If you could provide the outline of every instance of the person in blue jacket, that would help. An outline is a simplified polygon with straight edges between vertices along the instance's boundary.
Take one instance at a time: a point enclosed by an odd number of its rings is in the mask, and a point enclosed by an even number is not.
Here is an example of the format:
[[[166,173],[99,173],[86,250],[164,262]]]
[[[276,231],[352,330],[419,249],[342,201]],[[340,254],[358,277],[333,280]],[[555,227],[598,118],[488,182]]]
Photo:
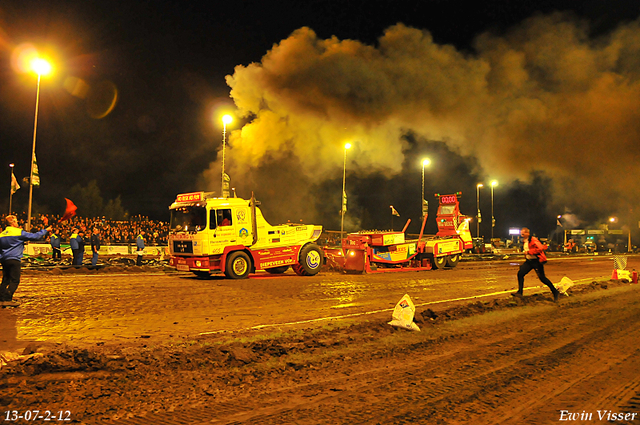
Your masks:
[[[18,304],[13,301],[13,296],[19,285],[21,272],[21,260],[23,256],[24,246],[24,241],[43,239],[52,228],[48,223],[48,218],[43,216],[44,225],[49,227],[44,228],[38,232],[34,233],[27,232],[20,228],[16,216],[10,215],[5,218],[7,225],[6,229],[0,234],[0,260],[3,270],[3,277],[0,286],[0,300],[4,306],[15,306]]]
[[[145,232],[141,231],[139,235],[138,235],[136,239],[137,255],[137,259],[136,263],[137,267],[142,265],[143,252],[145,248],[144,237]]]
[[[70,237],[70,245],[72,252],[73,258],[72,265],[77,266],[81,266],[83,261],[84,249],[84,241],[80,233],[78,228],[73,228],[72,233]]]
[[[61,260],[61,240],[60,236],[56,234],[56,230],[54,228],[50,233],[50,244],[52,248],[52,260]]]

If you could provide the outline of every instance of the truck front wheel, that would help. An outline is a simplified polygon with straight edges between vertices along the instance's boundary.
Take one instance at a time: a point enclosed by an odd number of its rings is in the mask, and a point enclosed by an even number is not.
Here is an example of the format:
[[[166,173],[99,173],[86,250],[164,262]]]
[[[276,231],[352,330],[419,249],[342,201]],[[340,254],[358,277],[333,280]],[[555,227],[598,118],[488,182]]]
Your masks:
[[[299,263],[293,265],[292,267],[296,274],[303,276],[312,276],[317,274],[320,270],[323,264],[323,259],[324,257],[321,248],[315,244],[309,244],[304,246],[300,252],[299,259]]]
[[[245,252],[239,251],[240,252],[235,252],[229,255],[226,262],[225,274],[228,278],[235,279],[243,279],[247,277],[250,272],[251,268],[251,262],[249,257]]]

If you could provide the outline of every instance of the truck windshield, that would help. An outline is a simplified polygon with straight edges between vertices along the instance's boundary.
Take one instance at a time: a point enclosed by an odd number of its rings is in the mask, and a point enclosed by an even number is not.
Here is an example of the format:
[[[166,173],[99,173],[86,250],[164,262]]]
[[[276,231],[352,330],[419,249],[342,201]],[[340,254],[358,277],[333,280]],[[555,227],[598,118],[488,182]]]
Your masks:
[[[203,206],[185,206],[177,208],[171,210],[170,226],[171,230],[178,231],[196,231],[205,230],[207,221],[206,218],[206,208]]]

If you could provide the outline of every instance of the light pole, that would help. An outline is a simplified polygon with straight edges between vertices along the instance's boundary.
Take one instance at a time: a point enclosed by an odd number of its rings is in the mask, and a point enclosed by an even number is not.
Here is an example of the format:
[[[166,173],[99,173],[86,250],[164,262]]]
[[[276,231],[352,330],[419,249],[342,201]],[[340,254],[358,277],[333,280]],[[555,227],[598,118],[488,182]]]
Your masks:
[[[225,115],[222,117],[223,127],[223,141],[222,158],[221,193],[221,197],[225,198],[229,198],[229,183],[230,182],[226,181],[226,185],[227,187],[225,191],[225,180],[229,180],[225,178],[225,159],[226,137],[226,125],[232,123],[233,119],[231,115]]]
[[[628,241],[627,252],[632,252],[631,245],[631,236],[630,232],[631,230],[629,227],[628,236]],[[618,223],[618,218],[616,217],[611,217],[610,216],[609,221],[611,224],[615,224]],[[609,232],[609,228],[607,224],[606,228],[607,232]],[[621,229],[620,231],[622,235],[622,232],[624,230]],[[616,246],[617,248],[617,244],[616,242]]]
[[[9,211],[9,215],[11,215],[12,209],[12,198],[14,191],[14,185],[13,183],[15,178],[14,175],[13,171],[14,165],[12,162],[11,164],[9,164],[11,170],[10,185],[10,198]]]
[[[563,239],[562,241],[563,247],[565,246],[567,242],[567,237],[566,239],[567,234],[567,230],[563,230]],[[562,215],[558,215],[557,218],[557,226],[559,227],[563,227],[561,222],[560,221],[561,217],[562,219]]]
[[[35,157],[36,139],[37,127],[39,104],[40,82],[42,75],[48,75],[52,70],[52,66],[45,59],[38,58],[31,61],[31,69],[38,74],[37,83],[35,113],[34,123],[33,140],[32,151],[31,166],[29,184],[28,218],[27,223],[27,231],[30,231],[31,227],[32,196],[33,192],[33,181]]]
[[[481,221],[481,215],[479,203],[479,198],[480,190],[483,186],[483,184],[478,182],[477,187],[477,237],[480,238],[479,225]]]
[[[344,146],[344,151],[343,174],[342,197],[341,220],[341,234],[340,232],[341,239],[341,243],[342,243],[344,224],[344,216],[347,208],[346,185],[346,164],[347,150],[351,148],[351,144],[347,142]]]
[[[428,204],[426,200],[425,199],[425,167],[430,165],[431,162],[429,158],[424,158],[422,162],[422,196],[421,200],[422,216],[421,216],[423,221],[428,212]]]
[[[498,182],[494,179],[491,183],[491,213],[492,217],[491,230],[491,238],[493,241],[494,235],[495,220],[494,213],[494,187],[498,185]]]

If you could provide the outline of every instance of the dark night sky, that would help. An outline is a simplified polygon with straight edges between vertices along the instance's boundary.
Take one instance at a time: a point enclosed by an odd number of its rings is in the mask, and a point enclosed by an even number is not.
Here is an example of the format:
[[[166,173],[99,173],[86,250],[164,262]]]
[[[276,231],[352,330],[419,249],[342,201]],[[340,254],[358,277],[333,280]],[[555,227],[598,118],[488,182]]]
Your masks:
[[[498,37],[529,18],[561,11],[589,23],[589,36],[595,38],[639,17],[640,7],[637,1],[484,1],[467,4],[452,0],[294,1],[187,2],[183,1],[9,1],[0,4],[0,167],[5,164],[8,183],[10,161],[16,163],[15,174],[20,179],[28,174],[35,99],[35,76],[17,73],[11,66],[11,55],[16,46],[29,41],[43,51],[53,51],[58,62],[55,75],[42,81],[36,152],[43,186],[35,191],[35,202],[57,213],[72,186],[96,180],[105,200],[119,196],[130,214],[144,214],[157,219],[168,219],[168,207],[177,193],[203,189],[203,174],[218,157],[222,133],[221,125],[212,118],[220,107],[235,110],[225,76],[234,74],[235,66],[260,62],[268,51],[302,27],[310,27],[320,39],[354,40],[374,47],[386,29],[398,23],[430,32],[436,45],[450,45],[462,55],[474,56],[474,39],[487,31]],[[362,227],[390,227],[389,204],[397,205],[403,217],[419,215],[420,170],[411,160],[427,155],[434,161],[426,193],[464,191],[463,213],[475,215],[475,184],[492,176],[486,165],[458,146],[418,137],[406,132],[401,170],[391,173],[384,169],[366,173],[349,172],[349,210]],[[258,162],[241,163],[269,175],[270,190],[257,183],[255,188],[237,182],[245,198],[253,188],[262,202],[266,217],[273,222],[303,219],[339,229],[341,169],[334,175],[307,175],[292,183],[288,173],[297,173],[306,166],[292,157],[287,161],[266,156]],[[497,235],[505,237],[509,226],[538,226],[542,234],[552,231],[562,200],[549,209],[547,184],[502,173],[500,190],[496,190]],[[306,190],[313,200],[307,207],[315,212],[303,217],[297,208],[287,209],[289,200]],[[115,107],[108,115],[96,119],[110,93],[109,87],[115,87],[119,96]],[[482,191],[483,233],[488,234],[489,190]],[[585,213],[591,221],[618,211],[606,208]],[[16,204],[25,203],[29,192],[24,187],[13,197]],[[90,88],[88,96],[69,93],[82,87]],[[356,157],[350,160],[351,170],[359,168]],[[337,152],[337,164],[341,167],[342,151]],[[434,215],[435,199],[429,198]],[[233,148],[226,152],[233,158]],[[8,203],[4,194],[0,202]]]

